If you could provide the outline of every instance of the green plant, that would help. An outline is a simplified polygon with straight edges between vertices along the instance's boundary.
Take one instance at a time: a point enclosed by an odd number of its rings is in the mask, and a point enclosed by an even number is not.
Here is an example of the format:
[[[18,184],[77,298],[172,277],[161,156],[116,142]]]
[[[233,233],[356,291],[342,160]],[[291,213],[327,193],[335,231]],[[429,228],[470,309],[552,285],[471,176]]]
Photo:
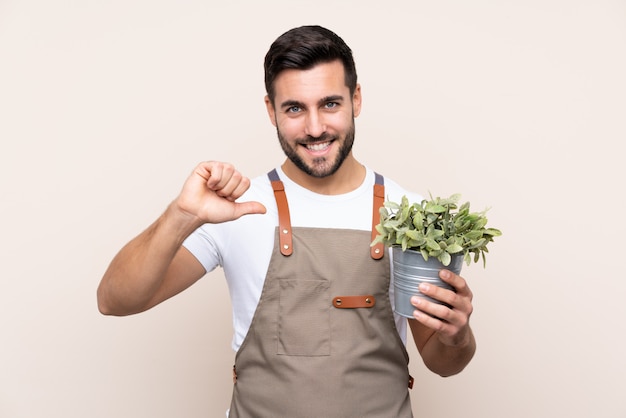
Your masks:
[[[382,242],[385,246],[401,246],[402,250],[411,249],[420,251],[426,261],[430,257],[435,257],[447,267],[450,263],[452,254],[462,253],[467,266],[473,261],[477,263],[482,256],[484,267],[486,263],[487,244],[493,241],[494,237],[501,235],[501,231],[494,228],[487,228],[486,210],[481,212],[470,212],[470,205],[468,201],[459,206],[460,194],[455,194],[448,198],[435,198],[425,199],[418,203],[409,203],[407,197],[403,196],[401,203],[386,201],[380,209],[380,223],[375,227],[379,235],[373,240],[372,245]]]

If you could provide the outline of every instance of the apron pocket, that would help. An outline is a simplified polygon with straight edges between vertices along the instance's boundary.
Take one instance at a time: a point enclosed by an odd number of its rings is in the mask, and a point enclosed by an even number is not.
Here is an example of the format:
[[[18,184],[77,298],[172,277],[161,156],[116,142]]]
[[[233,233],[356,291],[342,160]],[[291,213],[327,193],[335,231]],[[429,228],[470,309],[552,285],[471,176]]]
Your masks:
[[[280,279],[280,289],[278,319],[278,341],[277,354],[281,355],[302,356],[330,356],[330,282],[326,280],[304,280]]]

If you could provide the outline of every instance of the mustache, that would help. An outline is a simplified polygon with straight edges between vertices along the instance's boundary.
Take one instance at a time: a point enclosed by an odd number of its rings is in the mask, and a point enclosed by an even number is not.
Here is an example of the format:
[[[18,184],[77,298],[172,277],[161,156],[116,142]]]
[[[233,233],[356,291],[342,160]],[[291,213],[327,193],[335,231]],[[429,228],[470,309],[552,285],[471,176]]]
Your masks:
[[[299,138],[298,137],[297,142],[303,144],[312,144],[322,142],[327,142],[336,139],[336,137],[332,135],[327,133],[324,133],[317,137],[309,136],[307,136],[303,138]]]

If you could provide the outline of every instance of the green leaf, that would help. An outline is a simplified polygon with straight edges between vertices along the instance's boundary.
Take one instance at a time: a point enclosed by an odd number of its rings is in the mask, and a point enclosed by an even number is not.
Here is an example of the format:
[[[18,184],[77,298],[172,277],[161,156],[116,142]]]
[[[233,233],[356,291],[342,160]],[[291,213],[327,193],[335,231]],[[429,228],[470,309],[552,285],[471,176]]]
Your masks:
[[[465,234],[466,239],[470,241],[474,241],[481,238],[482,236],[482,232],[480,231],[470,231]]]
[[[460,245],[456,243],[452,244],[447,247],[447,252],[449,252],[451,254],[459,253],[459,252],[463,251],[463,247]]]
[[[443,237],[444,237],[445,232],[443,230],[439,229],[434,229],[430,232],[430,236],[434,239],[440,239]]]
[[[426,242],[426,240],[421,234],[417,239],[413,239],[409,241],[409,247],[412,248],[419,248],[423,246]]]
[[[486,224],[487,224],[487,219],[485,218],[480,219],[476,220],[474,227],[476,229],[483,229]]]
[[[482,238],[474,242],[472,242],[469,248],[471,249],[483,247],[481,246],[485,245],[486,241],[484,238]]]
[[[493,237],[497,236],[501,236],[502,234],[500,230],[493,228],[488,228],[483,231],[484,234],[493,236]]]
[[[432,250],[436,250],[440,249],[440,248],[437,242],[432,239],[426,237],[426,246],[427,248]]]
[[[417,240],[419,238],[419,234],[418,231],[414,230],[408,230],[406,231],[406,235],[409,239],[413,240]]]
[[[394,202],[390,201],[385,201],[384,204],[383,208],[380,210],[384,210],[384,208],[387,208],[393,211],[396,211],[400,209],[400,205]]]
[[[416,212],[413,218],[413,222],[412,222],[414,227],[419,230],[423,229],[424,221],[424,217],[422,213],[420,212]]]
[[[442,213],[446,211],[445,207],[434,203],[432,202],[428,202],[426,206],[425,211],[428,213]]]
[[[448,266],[449,265],[451,261],[451,257],[449,253],[447,252],[443,252],[438,258],[442,263],[444,266]]]

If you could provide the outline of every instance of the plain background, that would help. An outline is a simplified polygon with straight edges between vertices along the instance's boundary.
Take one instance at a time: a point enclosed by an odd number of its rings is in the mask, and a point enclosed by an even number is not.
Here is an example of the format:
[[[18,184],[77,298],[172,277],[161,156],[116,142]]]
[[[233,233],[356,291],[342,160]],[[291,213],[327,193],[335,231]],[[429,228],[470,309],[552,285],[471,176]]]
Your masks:
[[[221,271],[212,273],[184,293],[146,313],[126,318],[103,317],[97,312],[95,291],[102,274],[120,247],[156,219],[174,197],[197,162],[212,159],[232,162],[250,178],[264,173],[284,159],[264,109],[262,59],[271,42],[284,31],[303,24],[321,24],[339,33],[353,49],[364,97],[354,151],[360,161],[417,192],[442,196],[458,192],[478,211],[490,206],[489,223],[505,233],[492,244],[486,270],[475,264],[463,270],[475,294],[473,322],[479,345],[476,357],[462,374],[445,380],[426,372],[411,342],[414,411],[418,417],[534,418],[551,417],[626,417],[624,335],[626,285],[624,274],[624,141],[626,137],[626,2],[614,0],[438,1],[218,1],[128,0],[94,1],[0,0],[0,335],[0,416],[4,418],[222,417],[230,402],[232,353],[229,299]]]

